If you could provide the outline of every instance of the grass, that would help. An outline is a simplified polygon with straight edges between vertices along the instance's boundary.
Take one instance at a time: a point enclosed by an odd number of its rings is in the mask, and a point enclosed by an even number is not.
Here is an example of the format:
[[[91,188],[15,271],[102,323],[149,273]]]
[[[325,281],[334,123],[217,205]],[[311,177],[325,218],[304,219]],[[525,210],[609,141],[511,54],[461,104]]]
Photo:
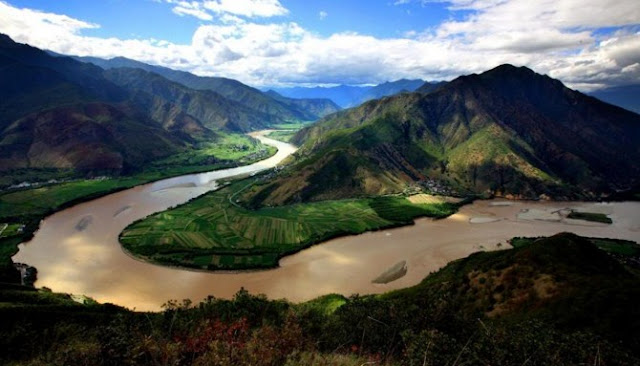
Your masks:
[[[280,130],[281,131],[274,131],[268,134],[267,137],[272,138],[272,139],[284,142],[290,142],[291,138],[294,136],[297,131],[298,130],[288,130],[284,131]]]
[[[300,304],[301,307],[306,308],[313,309],[327,315],[333,314],[336,310],[347,303],[349,300],[342,295],[336,294],[328,294]]]
[[[136,177],[98,180],[87,180],[70,182],[8,193],[0,196],[0,219],[19,216],[43,215],[60,208],[66,203],[82,197],[92,196],[97,193],[105,192],[120,188],[131,187],[146,182],[154,176],[145,175]]]
[[[249,210],[237,205],[231,199],[240,190],[246,187],[246,181],[239,181],[218,191],[208,193],[181,206],[152,216],[132,224],[121,233],[120,240],[125,249],[133,254],[158,263],[206,269],[224,269],[231,270],[275,267],[282,256],[296,252],[309,246],[339,236],[353,234],[395,226],[410,224],[414,218],[421,216],[444,217],[455,212],[458,206],[451,204],[412,205],[405,197],[335,200]]]
[[[303,128],[306,127],[312,123],[309,122],[291,122],[293,123],[277,124],[270,126],[275,129],[282,130],[298,130]]]
[[[618,255],[631,257],[640,255],[640,245],[632,241],[618,239],[600,238],[586,238],[592,243],[602,250],[609,253]],[[528,246],[539,240],[545,238],[519,237],[515,237],[510,240],[510,244],[515,248],[520,248]]]
[[[260,144],[258,140],[243,135],[231,134],[222,134],[222,140],[215,142],[205,142],[200,144],[197,149],[174,155],[168,158],[153,163],[153,166],[162,167],[168,166],[191,165],[208,165],[220,162],[226,160],[244,162],[244,159],[251,159],[252,156],[267,156],[275,153],[275,148],[273,147]]]
[[[23,182],[46,182],[52,180],[67,180],[77,178],[76,174],[72,170],[64,169],[27,168],[22,168],[20,169],[15,169],[10,172],[3,172],[2,176],[0,176],[0,187],[6,187]]]
[[[245,163],[260,160],[267,157],[275,152],[275,148],[267,147],[248,137],[239,135],[227,135],[217,144],[208,143],[198,149],[177,155],[154,163],[143,171],[132,176],[124,177],[73,181],[10,192],[0,195],[0,220],[25,216],[38,216],[48,214],[82,198],[91,198],[97,195],[146,183],[174,176],[218,169],[235,166],[240,162]]]
[[[280,141],[285,142],[290,142],[291,138],[301,129],[308,126],[311,123],[306,122],[296,123],[280,124],[272,126],[278,130],[272,132],[267,135],[267,137]]]
[[[613,239],[605,239],[591,238],[590,241],[594,243],[597,247],[609,253],[621,255],[626,256],[640,256],[640,245],[632,241]]]
[[[587,221],[603,223],[612,224],[612,219],[605,214],[600,213],[596,213],[582,212],[572,211],[567,217],[571,219],[583,220]]]
[[[23,225],[19,224],[4,224],[0,223],[0,238],[6,238],[15,236],[20,234],[23,227]]]

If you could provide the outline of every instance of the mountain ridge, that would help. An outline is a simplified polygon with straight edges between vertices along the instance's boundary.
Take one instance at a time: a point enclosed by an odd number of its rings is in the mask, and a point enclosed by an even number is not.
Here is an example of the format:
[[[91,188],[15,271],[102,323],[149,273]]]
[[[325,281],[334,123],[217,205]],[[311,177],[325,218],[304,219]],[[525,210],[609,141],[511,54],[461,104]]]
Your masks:
[[[640,113],[640,84],[630,84],[632,85],[627,85],[612,87],[594,91],[589,93],[588,94],[608,103],[616,105],[636,113]]]
[[[72,169],[81,174],[119,174],[134,171],[150,161],[192,148],[198,141],[215,139],[221,129],[245,131],[255,127],[243,125],[238,115],[241,107],[235,105],[219,112],[228,120],[237,119],[239,126],[211,123],[206,128],[200,119],[206,119],[212,115],[208,111],[215,107],[214,101],[220,100],[224,104],[234,104],[221,96],[207,100],[212,107],[190,110],[153,94],[156,90],[141,91],[124,83],[118,84],[111,80],[102,68],[66,57],[55,57],[30,45],[16,43],[5,35],[0,41],[0,82],[6,86],[0,92],[0,169],[10,173],[14,169],[35,168]],[[189,99],[198,99],[199,94],[218,95],[212,92],[191,91],[181,86],[181,95]],[[147,74],[139,80],[166,86],[171,82],[158,76],[155,80]],[[264,115],[253,116],[251,123],[258,120],[260,129],[264,126]]]
[[[159,120],[164,120],[162,113],[177,106],[183,112],[198,119],[203,125],[213,130],[222,129],[239,132],[245,132],[266,127],[272,123],[282,122],[268,114],[255,111],[237,102],[228,99],[215,92],[207,90],[196,90],[188,88],[179,83],[168,80],[158,74],[137,68],[114,68],[104,71],[104,76],[112,82],[130,91],[135,102],[149,109]]]
[[[276,92],[282,95],[294,98],[298,97],[311,98],[327,98],[332,100],[337,104],[344,108],[348,108],[355,107],[369,100],[378,99],[403,92],[412,92],[426,85],[436,85],[441,83],[431,83],[421,80],[400,79],[395,81],[390,81],[380,84],[372,86],[357,86],[341,85],[333,87],[315,87],[307,88],[303,87],[281,88],[271,88]]]
[[[209,90],[217,93],[248,108],[253,109],[260,113],[271,115],[280,119],[277,123],[283,123],[294,120],[315,120],[340,109],[337,105],[328,100],[304,100],[298,101],[289,97],[285,101],[272,98],[259,90],[244,84],[236,80],[222,77],[209,77],[199,76],[183,71],[175,70],[160,66],[152,65],[122,57],[116,57],[108,60],[92,57],[74,57],[80,61],[94,64],[106,70],[116,68],[136,68],[155,73],[194,90]],[[312,111],[320,111],[322,114],[317,114]]]
[[[280,174],[275,182],[259,187],[249,194],[253,205],[269,205],[358,196],[398,193],[412,186],[447,186],[449,192],[484,194],[528,198],[549,197],[560,198],[592,198],[632,186],[640,177],[640,167],[636,162],[640,155],[640,116],[565,87],[560,81],[538,74],[527,68],[502,65],[484,73],[462,76],[428,93],[408,93],[367,102],[359,107],[340,112],[298,132],[291,141],[301,145],[291,169]]]

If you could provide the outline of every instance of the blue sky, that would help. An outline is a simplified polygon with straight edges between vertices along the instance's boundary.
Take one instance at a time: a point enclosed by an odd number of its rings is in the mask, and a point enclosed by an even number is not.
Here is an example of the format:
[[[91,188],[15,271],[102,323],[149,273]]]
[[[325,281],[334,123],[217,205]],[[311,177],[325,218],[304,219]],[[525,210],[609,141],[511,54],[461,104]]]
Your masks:
[[[424,29],[437,26],[443,19],[460,17],[462,13],[449,11],[445,2],[435,2],[424,5],[418,1],[395,5],[393,1],[357,0],[320,0],[312,1],[296,0],[294,1],[281,1],[282,6],[289,10],[288,14],[279,16],[281,21],[292,21],[302,25],[322,36],[343,32],[355,32],[382,38],[401,36],[407,32]],[[173,4],[151,0],[66,0],[62,1],[40,0],[9,0],[8,3],[18,7],[32,8],[65,15],[100,25],[100,28],[87,31],[86,34],[100,37],[137,38],[156,38],[178,43],[185,43],[190,41],[194,31],[198,26],[207,22],[195,17],[179,16],[172,12]],[[269,20],[256,20],[263,23]]]
[[[483,71],[503,63],[529,66],[535,70],[559,78],[572,87],[590,90],[608,86],[640,82],[640,3],[634,0],[281,0],[0,0],[0,31],[19,41],[65,54],[88,55],[107,58],[121,56],[201,74],[230,77],[258,87],[295,85],[368,84],[403,78],[420,78],[428,80],[450,79],[461,74]]]

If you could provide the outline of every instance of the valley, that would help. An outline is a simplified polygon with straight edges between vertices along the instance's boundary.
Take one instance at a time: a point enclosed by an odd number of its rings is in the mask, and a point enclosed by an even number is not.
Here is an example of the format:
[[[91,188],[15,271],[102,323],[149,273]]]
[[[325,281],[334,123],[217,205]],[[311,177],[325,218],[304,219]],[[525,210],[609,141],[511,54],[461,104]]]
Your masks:
[[[82,202],[91,200],[114,192],[174,176],[226,168],[251,163],[275,154],[275,148],[262,144],[258,141],[247,137],[235,135],[227,135],[214,145],[192,150],[167,159],[155,161],[144,168],[143,172],[127,176],[115,177],[104,176],[92,179],[79,179],[72,175],[69,180],[62,183],[37,183],[43,175],[29,173],[36,183],[20,183],[24,186],[20,189],[12,189],[0,194],[0,222],[7,222],[24,226],[24,230],[11,236],[0,238],[0,245],[3,249],[0,259],[3,276],[14,277],[14,272],[10,258],[15,252],[18,243],[30,239],[42,219],[55,212]],[[22,174],[20,179],[29,179],[29,175]],[[54,176],[59,177],[58,173],[53,172]],[[30,189],[28,185],[36,185]]]
[[[230,297],[242,288],[274,298],[286,297],[293,301],[303,301],[328,293],[379,293],[416,284],[425,276],[449,262],[476,251],[506,248],[511,237],[548,235],[571,230],[585,236],[610,237],[640,241],[640,228],[634,220],[640,209],[637,203],[618,203],[606,204],[588,203],[481,201],[461,207],[459,212],[440,220],[418,219],[416,225],[335,239],[282,259],[275,270],[241,273],[208,273],[161,266],[134,259],[122,249],[118,240],[124,228],[123,241],[126,250],[140,251],[129,246],[128,232],[136,233],[136,226],[125,229],[133,221],[188,200],[216,187],[216,180],[271,167],[296,150],[292,146],[258,136],[262,141],[279,147],[279,153],[271,159],[250,166],[175,178],[138,187],[74,206],[46,218],[32,241],[23,245],[13,260],[38,267],[38,285],[60,292],[83,294],[102,302],[111,302],[142,310],[158,310],[169,292],[176,298],[187,298],[197,301],[207,296]],[[282,253],[296,251],[296,245],[308,246],[301,233],[321,235],[325,238],[389,226],[394,223],[379,216],[365,200],[315,204],[261,210],[254,214],[240,211],[229,202],[229,194],[246,185],[246,181],[239,181],[178,208],[162,213],[140,222],[157,230],[157,238],[150,232],[143,236],[151,247],[149,252],[161,254],[169,244],[162,236],[178,241],[168,252],[174,260],[164,264],[181,264],[180,244],[193,265],[231,264],[226,269],[273,266]],[[518,216],[523,209],[553,212],[566,207],[606,214],[614,220],[614,225],[597,224],[567,219],[548,222]],[[405,276],[386,285],[376,285],[371,282],[389,267],[404,259],[409,265]],[[195,241],[196,230],[190,218],[187,223],[178,219],[194,216],[180,214],[181,209],[192,210],[213,223],[203,223],[203,228],[215,226],[217,232],[202,235]],[[295,223],[309,223],[297,235],[293,229],[270,233],[256,228],[274,230],[279,226],[251,224],[249,220],[277,220],[279,225],[287,225],[287,217],[296,217]],[[276,247],[277,235],[293,235],[289,245]],[[392,217],[402,213],[410,223],[413,217],[405,212],[409,206],[405,203]],[[237,260],[229,250],[241,250],[243,260]],[[474,224],[474,218],[493,218],[487,223]],[[251,242],[260,254],[251,258]],[[78,223],[87,218],[88,225],[79,230]],[[219,209],[204,202],[218,200]],[[202,253],[208,247],[213,248],[213,254]],[[189,230],[182,234],[177,230],[189,226]],[[352,218],[345,209],[355,210]],[[216,222],[221,217],[234,220]],[[227,221],[227,232],[221,229]],[[212,259],[223,253],[218,261]],[[449,216],[451,211],[439,215]],[[428,214],[420,211],[416,216]]]
[[[11,366],[80,365],[233,366],[640,365],[640,87],[640,6],[631,0],[569,2],[483,1],[305,2],[296,0],[94,1],[90,3],[0,0],[0,364]]]
[[[375,293],[408,286],[447,263],[474,252],[508,247],[507,241],[516,236],[552,235],[564,230],[591,237],[609,237],[636,241],[636,227],[625,218],[639,215],[634,202],[613,202],[609,206],[579,201],[601,199],[615,192],[632,192],[638,175],[637,154],[638,116],[567,89],[559,82],[526,68],[503,65],[479,75],[475,74],[436,84],[404,80],[358,91],[386,97],[343,111],[325,99],[293,99],[272,91],[264,93],[234,80],[200,76],[122,58],[107,60],[47,54],[4,38],[2,44],[14,64],[55,70],[85,97],[77,104],[44,109],[6,125],[0,156],[15,164],[2,181],[20,186],[0,195],[0,221],[22,229],[2,238],[6,278],[14,276],[11,261],[37,267],[37,285],[142,309],[156,309],[171,295],[197,301],[207,294],[228,297],[241,288],[299,302],[329,293]],[[197,284],[219,276],[230,285],[223,288],[187,286],[177,293],[176,276]],[[144,278],[150,270],[172,288],[156,288]],[[29,174],[52,183],[29,188]],[[64,120],[66,124],[54,144],[46,142]],[[125,282],[104,278],[117,273],[129,273]],[[58,77],[41,80],[48,86],[62,82]],[[379,277],[394,278],[383,285],[371,283]],[[517,198],[525,201],[491,201],[497,197]],[[305,283],[305,289],[297,291],[290,281]],[[96,84],[104,88],[101,95],[92,91]],[[577,141],[563,138],[575,132]],[[119,291],[105,284],[118,283]],[[620,150],[633,159],[620,158]],[[11,107],[24,104],[9,100]],[[22,241],[18,254],[13,248]]]
[[[217,191],[195,199],[184,205],[147,218],[128,227],[120,234],[119,239],[124,249],[134,255],[156,263],[212,270],[225,270],[275,268],[282,256],[291,254],[315,244],[319,244],[333,237],[357,234],[369,231],[410,224],[414,218],[425,216],[437,218],[443,218],[455,212],[459,205],[447,203],[413,204],[404,197],[394,197],[330,201],[248,210],[241,206],[237,197],[246,188],[254,183],[250,179],[232,184]]]
[[[13,261],[28,263],[38,268],[38,285],[60,292],[84,294],[101,302],[110,302],[142,310],[158,310],[169,294],[176,299],[190,299],[197,302],[209,295],[229,299],[242,287],[253,293],[262,293],[273,299],[285,297],[291,301],[305,301],[328,293],[354,294],[381,293],[414,285],[449,262],[479,251],[506,249],[511,238],[517,236],[545,236],[567,231],[590,237],[613,238],[640,241],[640,228],[636,219],[640,209],[640,204],[633,202],[614,203],[506,201],[502,200],[483,200],[461,207],[458,212],[444,219],[418,219],[414,225],[333,239],[280,260],[278,268],[264,271],[234,272],[204,272],[161,266],[138,260],[123,251],[118,241],[119,233],[132,222],[151,213],[162,210],[216,187],[211,178],[220,179],[228,174],[225,170],[206,174],[206,178],[186,177],[139,187],[75,206],[48,217],[32,241],[23,245]],[[562,218],[551,213],[566,208],[606,214],[615,222],[610,225]],[[373,280],[402,259],[407,261],[408,271],[404,277],[384,285],[372,284]],[[75,226],[86,216],[93,221],[81,232]],[[248,173],[256,168],[233,168],[229,173]],[[492,218],[491,222],[475,224],[473,218]],[[263,169],[274,163],[256,165]],[[529,216],[521,214],[523,210],[531,212]]]

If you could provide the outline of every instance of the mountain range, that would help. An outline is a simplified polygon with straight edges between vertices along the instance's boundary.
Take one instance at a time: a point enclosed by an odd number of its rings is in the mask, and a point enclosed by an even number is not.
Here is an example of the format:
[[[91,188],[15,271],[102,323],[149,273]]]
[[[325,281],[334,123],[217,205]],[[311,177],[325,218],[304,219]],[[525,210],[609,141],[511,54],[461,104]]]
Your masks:
[[[359,89],[361,99],[393,93],[344,111],[327,99],[294,99],[275,91],[262,92],[232,79],[200,76],[122,58],[106,59],[64,57],[15,42],[2,34],[0,44],[0,171],[29,168],[75,169],[84,172],[126,173],[154,160],[189,149],[203,141],[214,141],[221,132],[241,133],[290,122],[326,117],[296,134],[291,141],[302,146],[289,166],[271,182],[247,191],[254,205],[273,204],[395,193],[420,186],[439,193],[471,193],[534,198],[549,196],[557,198],[596,197],[637,186],[640,173],[640,116],[568,88],[559,81],[524,68],[504,65],[484,73],[462,76],[448,83],[424,83],[418,80],[405,80]],[[629,93],[629,88],[620,88],[616,94]]]
[[[448,193],[471,193],[530,198],[549,197],[558,198],[575,198],[594,197],[633,187],[640,177],[640,115],[606,103],[568,88],[559,81],[537,73],[525,67],[504,65],[480,74],[462,76],[429,92],[405,93],[365,103],[358,107],[334,114],[302,130],[293,137],[293,142],[301,145],[292,164],[275,179],[247,193],[253,205],[271,205],[318,200],[397,193],[413,186],[422,186],[431,190]]]
[[[422,87],[435,86],[441,83],[429,83],[419,79],[413,80],[402,79],[373,86],[357,86],[341,85],[333,87],[309,87],[273,88],[272,91],[284,96],[294,98],[325,98],[331,100],[343,108],[349,108],[357,106],[369,100],[376,99],[404,92],[412,92]]]
[[[636,113],[640,113],[640,83],[635,85],[629,85],[607,88],[591,92],[590,95],[608,103],[616,105]]]
[[[276,98],[231,79],[199,77],[188,73],[152,66],[125,59],[104,60],[92,59],[94,63],[111,64],[119,67],[102,67],[72,58],[43,51],[28,45],[16,43],[5,35],[0,35],[0,115],[0,170],[6,172],[17,169],[34,168],[69,169],[92,174],[119,174],[134,170],[151,161],[193,148],[200,141],[215,141],[220,132],[241,133],[278,124],[316,119],[340,108],[328,100],[297,100],[281,97]]]
[[[213,91],[228,99],[239,103],[258,112],[280,119],[279,123],[285,123],[289,121],[312,121],[342,109],[334,103],[326,98],[301,99],[286,98],[279,96],[275,98],[254,88],[232,79],[217,77],[204,77],[185,72],[148,64],[122,57],[118,57],[107,60],[93,57],[73,57],[78,60],[94,64],[106,70],[117,68],[128,68],[141,69],[161,76],[191,89],[198,90]]]

